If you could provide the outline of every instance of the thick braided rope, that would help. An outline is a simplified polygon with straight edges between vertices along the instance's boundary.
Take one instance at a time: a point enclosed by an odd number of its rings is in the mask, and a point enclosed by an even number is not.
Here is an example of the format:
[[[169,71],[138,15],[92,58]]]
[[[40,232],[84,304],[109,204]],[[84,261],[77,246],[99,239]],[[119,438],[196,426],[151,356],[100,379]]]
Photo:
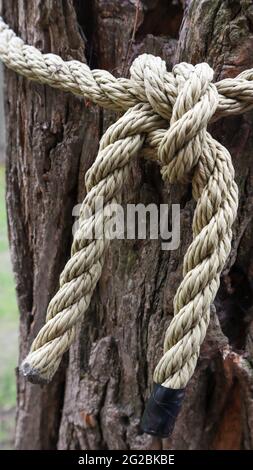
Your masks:
[[[24,44],[23,40],[18,38],[0,16],[0,59],[7,67],[32,80],[79,95],[89,99],[103,107],[119,111],[124,111],[141,102],[150,102],[156,111],[166,119],[170,119],[176,96],[176,86],[174,74],[166,71],[166,68],[161,66],[162,61],[159,57],[153,59],[157,64],[157,72],[156,81],[152,81],[152,75],[146,73],[146,87],[143,82],[143,68],[147,54],[142,55],[143,60],[138,61],[132,69],[132,75],[131,79],[117,78],[105,70],[90,70],[87,64],[75,60],[69,61],[63,61],[57,54],[43,54],[35,47]],[[253,69],[249,69],[232,79],[228,78],[215,84],[219,95],[219,101],[216,112],[216,117],[239,114],[253,108]]]
[[[146,153],[159,161],[163,177],[171,182],[192,178],[193,195],[197,202],[193,223],[193,241],[184,257],[184,278],[176,294],[174,302],[175,315],[165,335],[164,354],[155,371],[155,381],[171,388],[183,388],[193,373],[209,321],[210,307],[219,286],[219,277],[230,251],[232,233],[231,228],[236,215],[238,197],[230,155],[227,150],[212,138],[206,129],[209,121],[223,115],[240,113],[253,107],[253,70],[245,71],[235,79],[227,79],[212,85],[213,72],[207,64],[200,64],[195,67],[188,64],[179,64],[169,74],[162,59],[147,55],[138,57],[132,65],[130,79],[115,78],[107,72],[98,70],[91,71],[88,66],[76,61],[65,62],[57,56],[50,54],[43,55],[36,49],[23,43],[0,18],[0,57],[7,66],[31,79],[87,97],[104,107],[120,110],[128,110],[119,120],[108,129],[101,141],[97,159],[86,175],[87,195],[82,206],[79,229],[74,238],[70,260],[66,265],[60,279],[60,289],[49,304],[45,324],[34,341],[30,352],[22,366],[24,372],[32,380],[38,382],[49,382],[56,370],[63,354],[74,340],[75,326],[87,309],[93,292],[101,273],[105,250],[108,244],[107,232],[110,228],[110,205],[120,197],[120,190],[128,174],[132,158],[139,153],[144,143]],[[97,208],[97,202],[101,195],[104,199],[104,208]],[[97,227],[101,233],[100,239],[90,236]]]

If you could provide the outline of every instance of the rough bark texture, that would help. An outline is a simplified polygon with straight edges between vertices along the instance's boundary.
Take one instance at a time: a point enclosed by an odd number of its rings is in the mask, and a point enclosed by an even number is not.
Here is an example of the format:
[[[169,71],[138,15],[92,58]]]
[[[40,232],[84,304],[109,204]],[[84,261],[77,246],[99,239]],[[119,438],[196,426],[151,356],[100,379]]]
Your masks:
[[[162,251],[158,240],[114,241],[108,252],[102,276],[85,319],[79,327],[76,341],[51,384],[42,388],[28,383],[17,373],[18,395],[16,446],[21,449],[136,449],[162,446],[140,432],[139,422],[150,388],[154,366],[161,354],[164,332],[172,316],[172,300],[181,279],[183,255],[191,239],[190,226],[194,208],[189,186],[164,187],[156,164],[139,161],[134,161],[131,180],[124,189],[123,202],[181,203],[181,244],[178,250],[170,252]],[[47,303],[57,288],[59,274],[70,253],[73,206],[84,197],[84,174],[95,158],[100,136],[115,118],[113,113],[103,111],[81,99],[27,81],[10,72],[6,72],[6,106],[8,146],[7,177],[7,200],[10,240],[20,311],[20,360],[24,357],[34,337],[44,321]],[[127,75],[130,62],[138,53],[147,52],[162,56],[170,67],[179,60],[195,63],[206,61],[215,69],[216,79],[236,75],[242,70],[253,66],[253,6],[249,0],[194,0],[190,1],[148,0],[61,0],[49,1],[2,0],[2,15],[23,39],[47,52],[54,52],[66,58],[87,60],[90,66],[104,68],[118,75]],[[252,252],[253,158],[253,112],[241,116],[225,119],[213,125],[211,131],[231,151],[236,171],[236,178],[240,191],[240,207],[234,230],[233,250],[215,303],[220,324],[214,310],[207,337],[203,345],[197,369],[188,387],[184,405],[171,440],[161,445],[175,449],[253,449],[252,347],[253,261]]]

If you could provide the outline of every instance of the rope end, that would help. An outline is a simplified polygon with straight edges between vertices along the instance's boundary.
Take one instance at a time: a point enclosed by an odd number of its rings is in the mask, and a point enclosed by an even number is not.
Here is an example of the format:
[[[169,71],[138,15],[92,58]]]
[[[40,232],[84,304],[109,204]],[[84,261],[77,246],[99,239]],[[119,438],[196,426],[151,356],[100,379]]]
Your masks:
[[[45,385],[43,384],[47,384],[51,381],[46,378],[42,376],[38,369],[32,367],[30,363],[25,359],[21,365],[19,369],[23,376],[28,379],[31,383],[36,384]]]
[[[180,410],[184,396],[184,389],[173,389],[165,387],[163,385],[155,383],[152,393],[146,405],[144,413],[141,422],[141,428],[143,432],[162,438],[166,438],[170,436],[174,428],[176,420]]]

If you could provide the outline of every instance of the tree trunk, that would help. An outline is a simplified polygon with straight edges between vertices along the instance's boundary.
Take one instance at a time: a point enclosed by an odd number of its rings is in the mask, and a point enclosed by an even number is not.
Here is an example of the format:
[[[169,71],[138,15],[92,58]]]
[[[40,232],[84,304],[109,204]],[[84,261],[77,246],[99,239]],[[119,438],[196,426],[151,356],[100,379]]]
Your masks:
[[[132,178],[123,191],[123,201],[134,203],[179,203],[181,207],[181,245],[177,251],[163,251],[158,240],[114,240],[108,250],[102,276],[95,291],[91,305],[78,329],[75,343],[63,360],[59,371],[50,385],[41,387],[27,383],[17,371],[18,394],[16,447],[20,449],[141,449],[162,445],[140,432],[139,423],[151,386],[154,367],[161,355],[164,332],[173,315],[172,300],[182,276],[182,258],[191,240],[191,223],[194,207],[189,186],[176,185],[164,187],[156,164],[140,160],[133,162]],[[24,357],[44,320],[47,304],[57,289],[59,275],[70,254],[73,218],[71,209],[85,197],[84,175],[96,156],[99,138],[116,116],[72,95],[30,82],[6,70],[7,164],[7,201],[10,241],[20,313],[20,362]],[[86,60],[91,67],[107,69],[117,76],[127,75],[130,63],[136,55],[145,52],[160,56],[166,60],[169,69],[178,61],[197,63],[205,60],[214,68],[216,78],[233,77],[243,70],[253,66],[253,8],[248,0],[188,0],[183,1],[157,0],[65,0],[45,1],[2,0],[2,15],[15,31],[27,42],[46,52],[53,52],[67,59]],[[253,449],[252,352],[253,257],[252,216],[253,192],[253,112],[241,116],[226,118],[212,125],[210,130],[232,153],[240,195],[240,207],[234,230],[233,248],[227,267],[223,274],[220,287],[207,336],[202,347],[197,369],[188,386],[183,408],[171,439],[162,446],[177,449]]]

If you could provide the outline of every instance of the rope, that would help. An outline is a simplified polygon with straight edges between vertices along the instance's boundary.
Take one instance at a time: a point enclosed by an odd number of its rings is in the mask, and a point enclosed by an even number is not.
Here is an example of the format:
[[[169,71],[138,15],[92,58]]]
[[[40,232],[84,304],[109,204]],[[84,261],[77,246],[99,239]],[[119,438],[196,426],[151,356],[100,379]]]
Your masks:
[[[220,274],[230,253],[232,234],[231,228],[236,216],[238,203],[238,192],[234,177],[234,171],[229,152],[206,131],[208,123],[223,116],[241,113],[253,108],[253,69],[245,71],[233,79],[225,79],[213,85],[213,70],[205,63],[194,66],[184,63],[176,65],[171,73],[167,72],[165,62],[158,57],[146,54],[140,56],[132,63],[129,79],[114,77],[104,70],[90,70],[87,65],[76,61],[64,62],[59,56],[52,54],[43,54],[35,48],[24,44],[0,17],[0,57],[6,66],[32,80],[83,96],[106,108],[124,112],[121,118],[106,131],[100,143],[98,156],[86,175],[87,195],[81,207],[80,226],[74,237],[70,259],[67,263],[60,277],[60,287],[48,306],[45,324],[33,342],[30,352],[21,366],[23,373],[33,382],[49,382],[58,368],[62,356],[74,340],[76,324],[83,316],[89,305],[93,292],[101,274],[111,223],[110,205],[120,200],[121,188],[128,177],[132,159],[141,151],[159,162],[163,178],[171,183],[191,178],[193,196],[197,202],[193,220],[193,240],[184,257],[183,279],[174,298],[174,317],[165,333],[164,353],[155,370],[154,377],[155,382],[174,389],[184,388],[194,372],[200,349],[209,323],[210,307],[218,290]],[[97,228],[102,237],[96,238],[90,236]],[[98,199],[104,197],[104,208],[98,208]]]

